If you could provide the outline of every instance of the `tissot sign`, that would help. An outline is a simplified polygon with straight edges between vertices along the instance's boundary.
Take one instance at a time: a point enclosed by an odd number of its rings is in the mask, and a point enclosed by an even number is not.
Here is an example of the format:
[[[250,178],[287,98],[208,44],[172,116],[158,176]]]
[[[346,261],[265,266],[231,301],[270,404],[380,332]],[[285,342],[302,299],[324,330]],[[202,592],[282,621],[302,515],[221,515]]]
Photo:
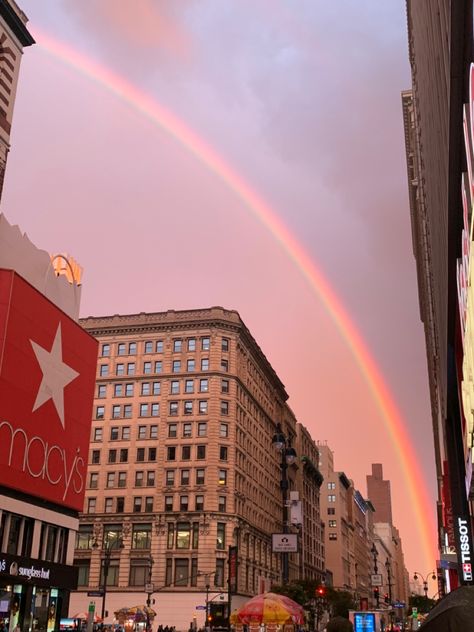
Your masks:
[[[82,510],[84,493],[97,353],[97,341],[34,288],[11,270],[0,270],[0,481],[2,485],[22,491],[77,510]]]
[[[461,576],[463,584],[473,584],[473,573],[474,555],[472,543],[472,538],[470,524],[471,516],[456,516],[455,526],[456,532],[456,536],[460,553]]]

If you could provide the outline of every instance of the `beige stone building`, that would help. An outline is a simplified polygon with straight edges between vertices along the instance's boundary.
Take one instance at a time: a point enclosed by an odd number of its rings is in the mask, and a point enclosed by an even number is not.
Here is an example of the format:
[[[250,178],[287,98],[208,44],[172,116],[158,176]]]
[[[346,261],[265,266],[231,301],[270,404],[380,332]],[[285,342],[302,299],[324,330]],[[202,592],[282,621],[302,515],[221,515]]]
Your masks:
[[[86,592],[99,592],[104,583],[104,566],[109,562],[105,610],[111,623],[114,611],[123,606],[145,603],[145,584],[160,616],[155,622],[187,629],[193,620],[201,627],[205,619],[205,604],[217,619],[227,608],[228,546],[238,546],[237,595],[232,597],[232,608],[249,597],[281,581],[281,562],[279,554],[272,553],[271,534],[282,530],[282,506],[280,458],[271,445],[277,422],[286,436],[296,446],[296,420],[286,403],[288,397],[285,388],[237,312],[219,308],[82,319],[82,326],[99,340],[100,346],[85,507],[76,543],[75,562],[79,569],[79,590],[71,596],[70,613],[85,609],[91,598]],[[288,467],[289,492],[295,491],[301,469],[303,501],[311,506],[307,514],[304,561],[311,573],[321,572],[323,555],[322,545],[313,555],[313,540],[320,532],[319,508],[313,487],[307,481],[315,479],[309,463],[298,462]],[[301,432],[301,443],[311,460],[316,458],[307,433]],[[290,556],[290,578],[296,578],[301,570],[297,554]],[[103,607],[100,595],[95,598],[98,613]]]

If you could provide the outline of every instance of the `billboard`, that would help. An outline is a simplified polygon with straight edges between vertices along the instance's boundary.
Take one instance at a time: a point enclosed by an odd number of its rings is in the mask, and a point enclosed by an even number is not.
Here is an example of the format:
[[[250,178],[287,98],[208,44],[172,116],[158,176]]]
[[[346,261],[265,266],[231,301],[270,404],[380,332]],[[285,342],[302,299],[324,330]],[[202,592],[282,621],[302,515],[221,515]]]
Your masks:
[[[2,485],[80,511],[83,507],[97,357],[97,341],[87,333],[74,321],[14,271],[0,269],[0,467]]]

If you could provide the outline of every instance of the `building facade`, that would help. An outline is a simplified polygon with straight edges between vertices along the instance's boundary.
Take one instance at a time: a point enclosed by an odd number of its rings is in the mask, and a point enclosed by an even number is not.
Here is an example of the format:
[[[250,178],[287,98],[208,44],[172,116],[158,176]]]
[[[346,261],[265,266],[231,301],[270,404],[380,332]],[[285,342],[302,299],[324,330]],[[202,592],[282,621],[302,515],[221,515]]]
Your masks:
[[[277,422],[294,447],[297,435],[295,418],[288,406],[285,388],[237,312],[218,307],[207,309],[82,319],[82,326],[99,340],[100,346],[86,495],[74,558],[79,571],[79,589],[71,598],[71,611],[84,609],[90,600],[86,593],[107,589],[105,608],[101,597],[96,599],[99,613],[103,607],[108,623],[120,607],[144,602],[146,585],[159,613],[159,622],[187,630],[191,622],[203,626],[206,605],[210,613],[228,612],[227,565],[230,544],[238,548],[236,595],[232,596],[232,607],[281,581],[281,559],[272,551],[271,534],[282,530],[283,511],[280,484],[280,459],[271,445]],[[289,492],[296,491],[297,464],[288,466]],[[290,555],[290,579],[299,576],[298,555]],[[307,563],[317,568],[318,560],[307,551]],[[308,512],[309,529],[318,519]]]

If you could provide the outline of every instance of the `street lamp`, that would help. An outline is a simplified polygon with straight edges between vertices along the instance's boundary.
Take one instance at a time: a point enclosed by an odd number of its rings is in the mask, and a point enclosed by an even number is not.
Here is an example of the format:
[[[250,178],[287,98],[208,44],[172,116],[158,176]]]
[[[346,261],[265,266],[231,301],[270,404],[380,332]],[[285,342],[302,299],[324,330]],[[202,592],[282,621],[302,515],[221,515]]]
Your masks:
[[[377,562],[378,552],[374,542],[372,545],[371,552],[373,557],[374,565],[374,574],[377,575],[378,573],[378,569]],[[374,591],[373,591],[376,602],[376,606],[378,610],[379,607],[379,601],[380,597],[379,593],[379,589],[378,587],[374,587]]]
[[[272,446],[281,454],[280,467],[281,471],[280,488],[282,493],[283,515],[283,533],[289,533],[288,516],[288,483],[287,468],[295,462],[296,458],[296,451],[291,445],[290,439],[286,437],[282,431],[281,425],[278,423],[276,426],[276,431],[272,439]],[[282,581],[285,586],[289,580],[289,561],[288,552],[282,552]]]
[[[389,600],[390,610],[390,630],[393,630],[392,607],[392,585],[391,581],[392,577],[391,572],[391,563],[389,559],[387,558],[385,562],[385,566],[387,571],[388,589]]]
[[[146,604],[147,608],[146,613],[146,632],[150,632],[150,615],[151,601],[151,597],[153,593],[152,574],[152,570],[154,562],[153,558],[150,556],[148,559],[149,568],[148,571],[148,582],[146,585],[147,599]]]
[[[120,550],[124,548],[123,542],[121,537],[109,539],[108,537],[104,539],[104,546],[103,569],[103,578],[101,590],[102,592],[102,607],[101,612],[102,626],[105,616],[105,609],[107,589],[107,582],[110,565],[112,550]],[[96,540],[91,547],[94,549],[100,548]]]
[[[420,576],[423,582],[423,587],[425,599],[429,598],[428,597],[428,580],[430,576],[430,572],[425,576],[420,573],[417,571],[415,571],[413,577],[416,582]],[[431,571],[431,578],[434,582],[437,578],[437,575],[435,571]]]

